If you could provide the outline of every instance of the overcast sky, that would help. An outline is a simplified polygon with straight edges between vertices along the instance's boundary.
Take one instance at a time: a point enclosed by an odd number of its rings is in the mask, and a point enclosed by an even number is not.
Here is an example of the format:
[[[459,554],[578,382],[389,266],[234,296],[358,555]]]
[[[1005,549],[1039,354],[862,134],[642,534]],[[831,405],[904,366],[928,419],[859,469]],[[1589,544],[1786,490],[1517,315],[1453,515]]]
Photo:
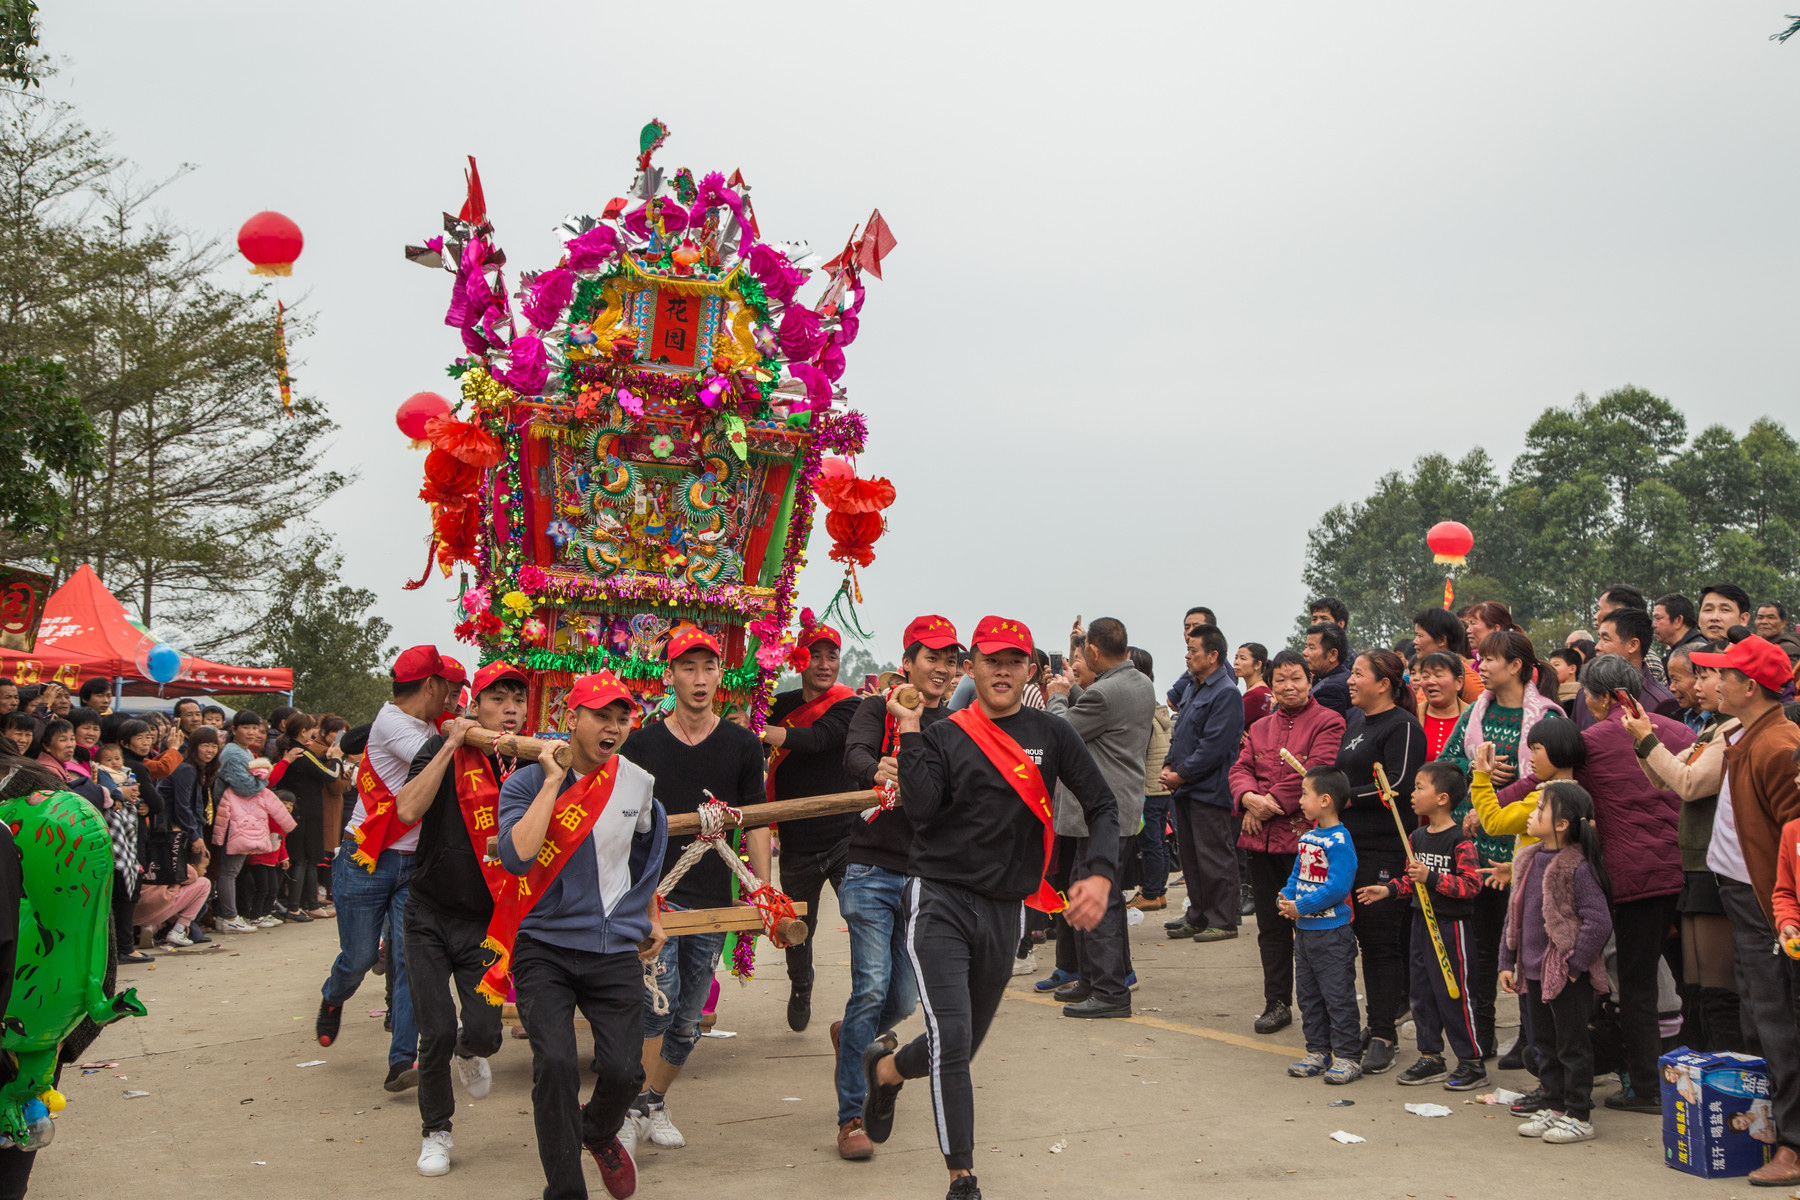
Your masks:
[[[450,582],[401,591],[423,562],[427,509],[415,498],[422,461],[393,427],[394,407],[414,390],[450,391],[443,369],[461,343],[441,321],[449,280],[401,257],[461,202],[463,155],[476,154],[509,271],[554,265],[560,216],[599,209],[629,184],[640,126],[657,116],[673,129],[659,165],[745,173],[765,236],[833,248],[878,205],[900,242],[872,289],[844,381],[871,428],[862,470],[892,477],[900,494],[864,588],[878,655],[897,658],[900,627],[918,611],[944,612],[965,631],[986,611],[1021,617],[1054,644],[1074,614],[1120,616],[1168,681],[1179,668],[1181,612],[1208,603],[1232,642],[1282,640],[1300,603],[1305,534],[1322,512],[1423,453],[1485,446],[1505,464],[1542,407],[1631,382],[1668,396],[1699,426],[1772,415],[1798,425],[1793,351],[1800,45],[1776,46],[1780,1],[1268,4],[705,4],[57,2],[42,13],[43,47],[68,61],[48,87],[151,176],[198,166],[161,198],[174,219],[228,242],[247,215],[273,207],[302,225],[307,249],[280,294],[312,312],[318,333],[294,349],[300,388],[324,400],[341,427],[328,461],[360,478],[317,515],[345,551],[347,581],[375,590],[398,641],[451,645]],[[821,529],[800,594],[822,604],[839,582]]]

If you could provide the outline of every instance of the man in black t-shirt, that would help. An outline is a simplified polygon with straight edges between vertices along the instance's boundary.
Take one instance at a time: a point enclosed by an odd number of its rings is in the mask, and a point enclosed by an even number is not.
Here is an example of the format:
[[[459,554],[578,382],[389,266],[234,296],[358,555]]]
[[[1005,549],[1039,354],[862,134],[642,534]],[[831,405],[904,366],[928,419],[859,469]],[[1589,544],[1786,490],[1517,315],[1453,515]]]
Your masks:
[[[722,681],[723,652],[716,639],[694,626],[683,626],[670,637],[664,687],[677,701],[668,719],[633,732],[617,752],[655,776],[654,795],[670,816],[697,812],[707,792],[734,808],[763,801],[762,743],[744,727],[719,718],[713,706]],[[646,1082],[619,1137],[634,1151],[637,1137],[646,1131],[656,1146],[674,1149],[686,1144],[666,1109],[664,1098],[699,1039],[702,1012],[723,947],[725,933],[701,933],[669,937],[655,966],[657,986],[667,999],[668,1011],[659,1015],[646,989],[643,1060]],[[734,901],[734,876],[718,854],[708,851],[685,874],[664,898],[670,910],[725,907]],[[769,880],[771,834],[766,826],[745,831],[744,849],[758,881]],[[661,876],[665,878],[694,837],[670,837]]]
[[[808,657],[800,688],[776,695],[761,736],[773,752],[769,761],[767,792],[770,801],[831,794],[852,790],[843,768],[845,737],[857,701],[852,689],[839,683],[841,637],[837,630],[822,624],[802,629],[797,645]],[[785,949],[790,985],[787,1018],[792,1031],[803,1031],[810,1021],[813,980],[812,937],[817,925],[817,908],[827,879],[841,899],[848,844],[856,814],[838,814],[780,823],[781,888],[792,901],[806,903],[807,940]]]
[[[472,720],[454,719],[426,741],[411,762],[407,781],[395,798],[400,820],[420,826],[411,889],[404,915],[407,974],[418,1031],[418,1094],[423,1140],[417,1167],[423,1176],[447,1174],[455,1104],[452,1077],[473,1100],[487,1095],[492,1075],[486,1058],[502,1046],[501,1011],[476,990],[493,956],[484,946],[495,905],[484,861],[488,839],[498,833],[498,787],[514,766],[465,745],[466,731],[477,726],[498,732],[518,732],[526,716],[527,677],[510,663],[492,662],[478,671],[473,684]],[[451,993],[452,983],[461,1002],[461,1027]]]
[[[980,1193],[973,1174],[973,1094],[969,1066],[999,1005],[1023,929],[1022,900],[1048,911],[1062,909],[1062,899],[1043,879],[1054,837],[1051,798],[1059,782],[1079,801],[1089,832],[1088,875],[1070,884],[1064,918],[1073,929],[1088,930],[1099,924],[1118,870],[1120,845],[1116,800],[1083,741],[1065,719],[1022,705],[1034,649],[1029,630],[1019,621],[988,616],[975,628],[969,669],[977,702],[922,732],[921,713],[889,700],[900,738],[901,802],[915,825],[908,865],[908,953],[920,986],[927,1031],[897,1051],[883,1039],[864,1050],[864,1129],[873,1143],[884,1142],[891,1131],[895,1099],[904,1079],[930,1076],[940,1144],[951,1177],[949,1200],[978,1200]]]
[[[883,804],[857,817],[850,836],[844,878],[838,890],[839,908],[848,928],[851,948],[851,992],[842,1021],[834,1024],[833,1041],[837,1056],[838,1153],[848,1161],[871,1158],[874,1146],[862,1128],[861,1112],[866,1089],[861,1062],[865,1047],[913,1013],[918,991],[906,950],[906,867],[914,826],[899,801],[898,770],[899,735],[883,694],[857,699],[846,740],[843,769],[854,789],[875,788],[883,792]],[[953,624],[939,615],[916,617],[904,631],[901,670],[922,699],[919,727],[925,731],[950,714],[944,704],[951,690],[961,649]]]

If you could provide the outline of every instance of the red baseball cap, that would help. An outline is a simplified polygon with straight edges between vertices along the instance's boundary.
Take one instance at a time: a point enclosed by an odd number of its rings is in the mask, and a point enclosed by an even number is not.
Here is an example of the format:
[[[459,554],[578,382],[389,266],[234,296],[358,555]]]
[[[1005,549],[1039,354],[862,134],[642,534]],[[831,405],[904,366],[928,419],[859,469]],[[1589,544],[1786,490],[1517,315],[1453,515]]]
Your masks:
[[[635,701],[629,689],[612,672],[603,671],[580,677],[574,680],[566,702],[570,712],[583,708],[601,709],[612,703],[623,701],[630,709],[635,707]]]
[[[516,682],[522,686],[529,687],[529,680],[520,668],[510,663],[498,660],[487,664],[478,670],[471,686],[471,697],[477,697],[489,687],[503,680],[510,680]]]
[[[796,645],[801,648],[809,648],[819,641],[824,640],[842,649],[842,638],[839,632],[828,625],[821,623],[801,630]]]
[[[1007,649],[1020,650],[1029,657],[1034,653],[1034,645],[1031,633],[1023,622],[991,615],[981,618],[972,637],[972,649],[984,653],[993,653]]]
[[[440,656],[444,669],[442,673],[445,679],[451,684],[453,688],[457,688],[468,682],[468,675],[466,669],[457,659],[447,656]]]
[[[914,618],[905,629],[902,641],[903,651],[916,643],[932,649],[942,649],[961,645],[953,624],[944,617],[936,615],[923,615]]]
[[[676,630],[669,640],[667,651],[667,660],[670,664],[689,651],[699,648],[709,649],[722,660],[724,656],[722,648],[717,640],[698,626],[687,624]]]
[[[1757,635],[1751,635],[1742,641],[1731,645],[1726,652],[1695,652],[1688,655],[1694,666],[1735,669],[1772,691],[1780,692],[1794,677],[1793,668],[1785,652],[1771,642]]]
[[[423,645],[407,648],[395,660],[391,672],[394,682],[407,683],[445,675],[446,665],[434,646]]]

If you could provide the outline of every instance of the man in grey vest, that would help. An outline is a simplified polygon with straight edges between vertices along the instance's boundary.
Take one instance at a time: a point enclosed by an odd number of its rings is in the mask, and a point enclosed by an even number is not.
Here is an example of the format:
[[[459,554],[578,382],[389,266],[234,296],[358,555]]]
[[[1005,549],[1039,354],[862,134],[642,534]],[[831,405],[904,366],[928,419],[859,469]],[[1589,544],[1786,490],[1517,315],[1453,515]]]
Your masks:
[[[1130,665],[1127,628],[1114,618],[1099,618],[1089,627],[1081,650],[1083,674],[1093,676],[1085,687],[1078,687],[1070,670],[1047,680],[1048,711],[1066,719],[1084,741],[1118,804],[1121,840],[1134,835],[1142,819],[1144,768],[1156,700],[1153,682]],[[1074,940],[1078,978],[1055,991],[1055,998],[1065,1001],[1064,1016],[1082,1018],[1128,1017],[1131,1013],[1129,989],[1133,982],[1123,888],[1112,888],[1105,913],[1097,927],[1087,932],[1065,929],[1063,936]],[[1078,842],[1071,878],[1082,878],[1089,845],[1084,835]],[[1059,828],[1063,823],[1064,803],[1059,796]]]

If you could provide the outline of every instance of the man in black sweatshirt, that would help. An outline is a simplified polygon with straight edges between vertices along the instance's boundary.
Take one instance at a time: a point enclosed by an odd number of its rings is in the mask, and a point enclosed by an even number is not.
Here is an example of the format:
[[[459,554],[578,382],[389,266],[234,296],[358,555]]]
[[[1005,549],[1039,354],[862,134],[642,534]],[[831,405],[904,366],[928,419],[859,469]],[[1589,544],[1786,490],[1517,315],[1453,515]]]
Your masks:
[[[454,719],[426,741],[410,763],[408,781],[395,796],[400,821],[420,828],[404,928],[408,953],[405,962],[419,1034],[418,1097],[422,1127],[419,1173],[434,1177],[448,1172],[455,1104],[452,1077],[473,1100],[487,1096],[492,1076],[486,1058],[502,1046],[501,1010],[476,993],[492,955],[484,946],[494,908],[494,887],[507,878],[497,862],[486,866],[487,841],[498,834],[499,787],[514,766],[464,744],[465,733],[474,725],[498,732],[518,732],[526,716],[527,678],[518,668],[499,660],[476,672],[471,711],[475,720]],[[460,1023],[452,989],[460,998]]]
[[[848,864],[839,893],[839,909],[848,926],[851,948],[851,992],[842,1021],[833,1025],[838,1100],[838,1152],[847,1161],[871,1158],[874,1146],[862,1129],[861,1112],[866,1091],[861,1054],[878,1036],[911,1015],[917,1004],[917,989],[905,944],[907,863],[914,831],[905,807],[899,803],[898,772],[899,732],[884,694],[863,697],[856,703],[846,740],[843,769],[855,789],[876,789],[883,795],[879,805],[856,817],[848,848]],[[952,688],[961,649],[954,626],[942,616],[926,615],[910,621],[903,636],[902,673],[921,698],[919,728],[929,729],[950,714],[944,703]]]
[[[834,628],[821,624],[802,628],[797,647],[808,656],[799,688],[776,695],[761,736],[771,750],[765,788],[770,802],[852,791],[843,767],[845,736],[857,702],[852,689],[839,683],[841,636]],[[806,940],[785,950],[790,987],[787,1015],[790,1028],[799,1033],[810,1022],[814,975],[812,945],[823,888],[828,879],[841,901],[848,843],[856,814],[838,814],[780,823],[781,888],[792,901],[805,903]]]
[[[969,669],[978,700],[923,733],[920,711],[888,702],[899,732],[901,801],[915,828],[909,855],[907,950],[921,991],[927,1030],[898,1052],[886,1038],[864,1050],[864,1129],[872,1142],[884,1142],[891,1131],[895,1101],[904,1079],[930,1077],[941,1150],[950,1173],[949,1200],[980,1200],[973,1169],[973,1098],[969,1067],[998,1007],[1023,929],[1022,901],[1046,911],[1064,911],[1067,924],[1080,931],[1097,926],[1119,868],[1117,803],[1087,748],[1066,720],[1021,705],[1035,650],[1029,630],[1019,621],[987,616],[976,626]],[[1085,866],[1091,874],[1070,884],[1066,903],[1043,878],[1055,837],[1050,799],[1059,781],[1080,802],[1092,844]]]

